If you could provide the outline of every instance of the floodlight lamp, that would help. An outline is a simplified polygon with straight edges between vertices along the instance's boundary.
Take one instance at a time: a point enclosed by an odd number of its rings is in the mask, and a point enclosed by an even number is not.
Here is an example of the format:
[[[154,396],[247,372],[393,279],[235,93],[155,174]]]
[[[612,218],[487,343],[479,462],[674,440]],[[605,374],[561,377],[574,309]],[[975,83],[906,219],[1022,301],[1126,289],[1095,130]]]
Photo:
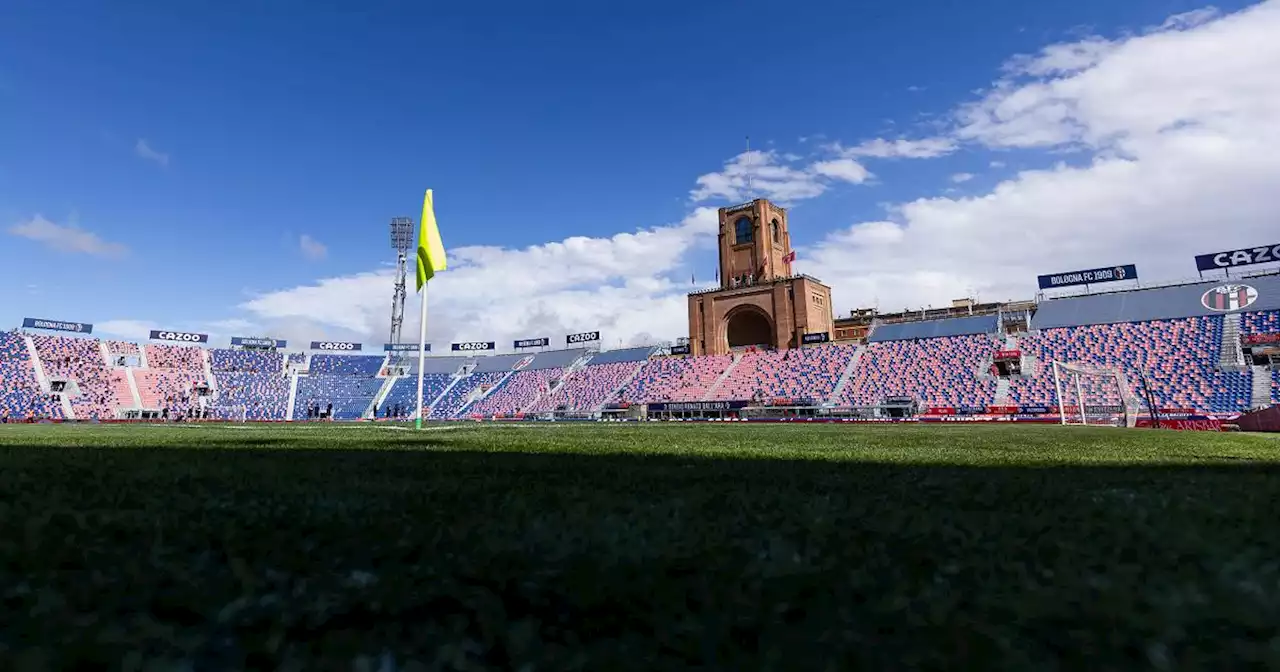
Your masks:
[[[413,249],[414,222],[410,217],[396,217],[391,220],[390,226],[391,240],[394,249],[398,252],[403,253]]]

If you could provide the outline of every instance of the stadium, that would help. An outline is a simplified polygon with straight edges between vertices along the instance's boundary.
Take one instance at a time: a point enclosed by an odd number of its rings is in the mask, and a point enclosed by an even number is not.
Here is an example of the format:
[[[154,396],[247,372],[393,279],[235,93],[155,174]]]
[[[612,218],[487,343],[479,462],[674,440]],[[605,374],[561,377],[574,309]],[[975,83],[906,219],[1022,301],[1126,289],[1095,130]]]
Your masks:
[[[205,348],[210,335],[154,329],[149,343],[94,339],[91,324],[30,317],[0,341],[4,367],[0,422],[204,420],[251,422],[446,420],[686,420],[912,422],[999,421],[1214,429],[1280,401],[1280,273],[1266,268],[1280,258],[1280,244],[1199,255],[1199,281],[1141,286],[1135,265],[1041,275],[1039,289],[1069,295],[996,304],[959,300],[949,309],[882,315],[866,309],[841,320],[830,313],[830,290],[819,279],[793,274],[787,211],[763,199],[720,209],[722,286],[690,294],[689,336],[660,346],[600,351],[600,331],[516,340],[510,354],[492,354],[495,342],[452,342],[450,355],[423,358],[423,407],[417,410],[418,346],[394,335],[381,354],[362,354],[365,343],[313,341],[307,351],[287,351],[287,343],[269,336],[230,337],[230,347]],[[403,273],[395,294],[403,315]]]
[[[133,3],[0,3],[0,106],[0,281],[0,670],[342,670],[388,672],[439,670],[1280,670],[1280,226],[1280,0],[1130,3],[510,3],[506,5]]]
[[[1128,666],[1274,664],[1275,498],[1274,443],[1228,429],[1273,429],[1280,386],[1280,274],[1266,269],[1279,245],[1200,255],[1201,281],[1140,285],[1134,265],[1043,275],[1034,299],[897,314],[830,315],[830,291],[819,279],[793,273],[783,208],[758,200],[720,210],[722,286],[689,294],[690,336],[662,346],[600,350],[600,332],[522,338],[504,355],[490,342],[453,343],[448,356],[424,356],[415,343],[386,342],[381,354],[364,354],[364,343],[317,341],[302,351],[270,336],[233,337],[227,347],[208,347],[208,334],[157,330],[144,342],[93,338],[92,325],[39,316],[0,336],[0,473],[9,580],[0,649],[16,669],[60,669],[133,661],[173,669],[536,669],[756,668],[827,669],[835,658],[854,666]],[[415,409],[420,373],[424,404]]]

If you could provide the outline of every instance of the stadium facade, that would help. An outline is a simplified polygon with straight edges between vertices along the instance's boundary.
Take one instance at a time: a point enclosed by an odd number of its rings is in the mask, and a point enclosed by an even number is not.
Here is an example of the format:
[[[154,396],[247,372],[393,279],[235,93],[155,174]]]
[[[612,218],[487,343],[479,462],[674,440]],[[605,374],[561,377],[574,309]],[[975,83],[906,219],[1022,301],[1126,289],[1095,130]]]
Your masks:
[[[689,295],[689,339],[674,345],[599,351],[600,332],[565,335],[565,349],[551,350],[549,337],[515,341],[516,354],[493,354],[494,342],[453,343],[450,355],[425,358],[423,417],[435,419],[506,417],[613,418],[793,417],[880,420],[910,416],[940,419],[1076,419],[1134,423],[1142,414],[1221,419],[1280,403],[1280,272],[1247,272],[1271,258],[1245,250],[1199,255],[1196,267],[1219,278],[1141,287],[1133,265],[1040,276],[1040,288],[1077,294],[1006,303],[957,302],[946,308],[887,314],[864,308],[843,319],[832,316],[830,289],[815,278],[793,273],[787,212],[763,199],[720,210],[720,287]],[[417,345],[388,343],[381,354],[365,354],[361,343],[313,341],[305,352],[286,352],[286,342],[264,337],[233,337],[230,348],[209,348],[207,334],[156,330],[145,343],[94,338],[90,324],[28,317],[20,328],[0,334],[0,420],[105,420],[201,417],[228,420],[277,421],[412,418],[416,412]]]

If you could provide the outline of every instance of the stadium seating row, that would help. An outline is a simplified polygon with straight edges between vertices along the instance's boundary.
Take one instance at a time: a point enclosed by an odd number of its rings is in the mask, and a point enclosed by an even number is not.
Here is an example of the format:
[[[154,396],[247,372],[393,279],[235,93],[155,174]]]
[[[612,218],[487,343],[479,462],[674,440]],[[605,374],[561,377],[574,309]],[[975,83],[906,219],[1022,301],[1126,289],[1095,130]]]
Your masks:
[[[590,411],[612,403],[753,399],[805,399],[842,406],[877,405],[887,397],[910,396],[923,406],[980,407],[996,403],[998,380],[989,373],[992,353],[1004,346],[993,334],[964,334],[905,340],[876,340],[862,347],[857,366],[849,369],[858,347],[836,343],[785,351],[749,351],[723,356],[650,358],[651,348],[603,352],[581,365],[584,350],[560,351],[545,357],[508,355],[478,358],[473,371],[467,371],[466,358],[434,358],[424,380],[424,396],[432,406],[432,419],[564,409]],[[8,333],[0,342],[0,417],[61,417],[63,407],[40,388],[24,338],[29,338],[50,381],[67,380],[69,403],[77,419],[113,418],[118,410],[137,407],[129,377],[130,371],[143,408],[167,408],[180,415],[195,404],[194,385],[211,384],[215,396],[207,403],[220,409],[241,409],[249,420],[286,419],[291,380],[284,365],[306,362],[306,355],[219,349],[205,350],[192,346],[133,343],[72,337]],[[1249,408],[1253,372],[1219,370],[1224,318],[1215,315],[1152,321],[1043,328],[1018,337],[1028,365],[1009,381],[1007,403],[1018,405],[1055,405],[1059,402],[1051,365],[1054,361],[1121,372],[1128,388],[1122,391],[1100,379],[1082,381],[1093,403],[1121,404],[1140,400],[1140,383],[1145,380],[1160,406],[1228,414]],[[333,405],[335,419],[357,419],[364,415],[386,383],[383,411],[400,406],[402,416],[410,416],[416,396],[416,375],[386,381],[383,356],[318,354],[310,356],[309,375],[298,376],[294,418],[304,420],[306,407]],[[1240,333],[1280,332],[1280,310],[1242,314]],[[105,355],[145,355],[145,366],[125,367]],[[1274,398],[1280,402],[1280,375],[1272,375]],[[837,395],[836,387],[846,371],[851,375]],[[1062,401],[1073,403],[1077,390],[1071,390]],[[213,378],[205,378],[206,356]]]
[[[40,386],[35,373],[24,337],[14,332],[1,332],[0,337],[0,421],[13,421],[37,418],[62,418],[62,410]]]
[[[550,392],[552,384],[559,380],[563,369],[557,368],[542,369],[517,371],[506,378],[503,383],[473,405],[469,412],[473,414],[485,416],[515,414],[523,411],[544,395]]]
[[[1132,398],[1140,400],[1141,378],[1145,378],[1159,405],[1166,408],[1193,409],[1220,413],[1248,409],[1252,375],[1248,372],[1228,372],[1216,370],[1221,345],[1222,318],[1210,316],[1151,322],[1112,324],[1046,329],[1021,338],[1022,350],[1032,355],[1042,364],[1035,375],[1012,381],[1009,399],[1017,405],[1056,402],[1057,398],[1051,366],[1053,361],[1117,370],[1125,373]],[[1118,394],[1109,394],[1105,401],[1110,404],[1123,403]]]

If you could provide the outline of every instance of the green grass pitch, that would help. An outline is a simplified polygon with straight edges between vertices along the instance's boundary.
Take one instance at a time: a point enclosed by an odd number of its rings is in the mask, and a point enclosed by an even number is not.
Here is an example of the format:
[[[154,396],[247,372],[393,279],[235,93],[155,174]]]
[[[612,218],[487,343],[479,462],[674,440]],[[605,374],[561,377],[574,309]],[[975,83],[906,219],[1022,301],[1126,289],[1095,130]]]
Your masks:
[[[566,670],[702,669],[1256,669],[1280,667],[1280,442],[1266,436],[1024,426],[879,426],[692,424],[503,426],[460,424],[419,432],[362,425],[264,427],[0,426],[0,669]]]

